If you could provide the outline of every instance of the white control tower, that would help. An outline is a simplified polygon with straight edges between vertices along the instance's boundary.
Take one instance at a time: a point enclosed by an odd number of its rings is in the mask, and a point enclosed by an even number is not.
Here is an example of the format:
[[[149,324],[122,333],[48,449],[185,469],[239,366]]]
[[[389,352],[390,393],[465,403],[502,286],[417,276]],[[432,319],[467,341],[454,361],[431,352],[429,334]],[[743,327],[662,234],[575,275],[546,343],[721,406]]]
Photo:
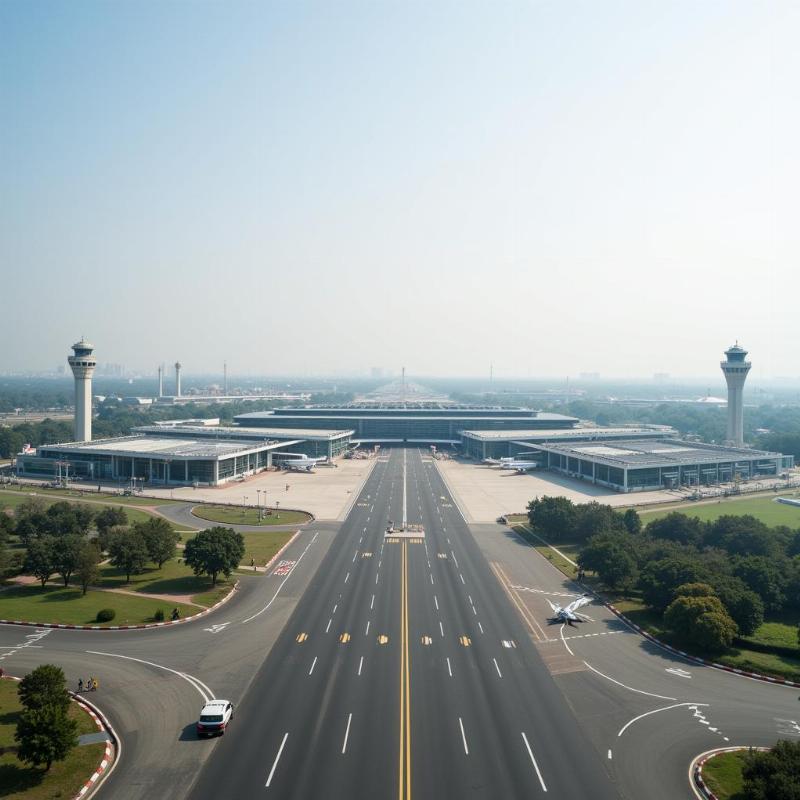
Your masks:
[[[176,362],[174,366],[175,370],[175,397],[181,397],[181,372],[182,366],[180,362]]]
[[[728,360],[721,362],[721,367],[728,386],[727,423],[727,439],[729,443],[739,447],[743,446],[743,388],[748,374],[751,368],[751,363],[746,361],[747,351],[740,347],[737,343],[724,352]]]
[[[92,435],[92,378],[97,362],[93,355],[94,347],[83,338],[71,347],[75,353],[67,358],[74,376],[75,384],[75,402],[74,435],[75,441],[91,441]]]

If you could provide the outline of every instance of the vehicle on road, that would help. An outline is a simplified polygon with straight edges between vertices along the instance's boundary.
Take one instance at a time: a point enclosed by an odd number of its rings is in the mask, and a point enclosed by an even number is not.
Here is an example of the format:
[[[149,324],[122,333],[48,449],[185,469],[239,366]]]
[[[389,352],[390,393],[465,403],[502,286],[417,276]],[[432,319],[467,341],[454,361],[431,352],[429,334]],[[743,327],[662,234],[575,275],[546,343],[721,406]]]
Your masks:
[[[230,701],[218,699],[210,701],[203,706],[198,720],[196,726],[197,733],[199,737],[224,734],[233,714],[233,706]]]

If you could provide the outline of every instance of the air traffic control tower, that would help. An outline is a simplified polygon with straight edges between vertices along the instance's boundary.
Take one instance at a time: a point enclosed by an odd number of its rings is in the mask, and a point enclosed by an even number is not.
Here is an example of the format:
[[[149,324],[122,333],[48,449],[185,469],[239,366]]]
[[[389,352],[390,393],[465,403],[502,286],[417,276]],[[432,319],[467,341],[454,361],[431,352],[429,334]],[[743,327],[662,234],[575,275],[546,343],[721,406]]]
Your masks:
[[[74,434],[75,441],[92,441],[92,377],[97,364],[96,359],[93,355],[94,346],[83,338],[71,347],[75,353],[67,358],[74,376],[75,384],[75,401]]]
[[[751,363],[746,361],[747,351],[740,347],[737,343],[724,352],[728,360],[721,362],[721,367],[728,386],[727,423],[727,439],[730,444],[739,447],[743,446],[743,388],[748,374],[751,368]]]

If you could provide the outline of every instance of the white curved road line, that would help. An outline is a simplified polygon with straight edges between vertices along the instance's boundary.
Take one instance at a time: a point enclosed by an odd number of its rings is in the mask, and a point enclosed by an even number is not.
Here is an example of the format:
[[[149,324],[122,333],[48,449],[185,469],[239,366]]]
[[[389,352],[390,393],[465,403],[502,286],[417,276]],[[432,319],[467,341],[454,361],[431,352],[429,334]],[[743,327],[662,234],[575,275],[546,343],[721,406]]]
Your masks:
[[[675,701],[677,698],[660,695],[642,690],[635,689],[624,684],[611,677],[606,675],[595,668],[590,664],[585,661],[583,663],[591,670],[600,676],[620,686],[621,687],[633,692],[661,699]]]
[[[560,638],[570,655],[574,656],[573,652],[569,646],[564,636],[564,629],[565,625],[563,623],[560,629]]]
[[[697,707],[702,706],[706,707],[710,704],[689,702],[684,702],[660,708],[649,711],[635,717],[624,725],[617,734],[618,738],[621,737],[625,730],[640,719],[659,712],[669,710],[680,707],[688,706]]]
[[[310,543],[306,547],[303,552],[298,558],[294,566],[281,583],[273,596],[267,604],[260,610],[253,615],[243,620],[241,624],[244,624],[256,618],[269,609],[275,600],[285,584],[289,579],[311,546],[316,541],[319,532],[316,532]]]
[[[167,671],[176,675],[187,681],[191,685],[199,692],[206,702],[215,699],[213,691],[200,680],[186,673],[152,662],[129,656],[98,651],[86,650],[87,653],[128,660],[136,662]]]

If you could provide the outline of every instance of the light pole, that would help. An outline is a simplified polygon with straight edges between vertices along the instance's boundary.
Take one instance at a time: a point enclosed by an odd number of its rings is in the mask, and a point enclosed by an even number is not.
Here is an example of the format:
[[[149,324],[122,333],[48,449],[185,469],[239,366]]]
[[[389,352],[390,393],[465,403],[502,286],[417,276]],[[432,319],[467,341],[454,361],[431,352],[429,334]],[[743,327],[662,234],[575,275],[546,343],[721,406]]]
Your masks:
[[[276,519],[278,519],[280,518],[279,511],[279,502],[280,501],[276,500]]]

